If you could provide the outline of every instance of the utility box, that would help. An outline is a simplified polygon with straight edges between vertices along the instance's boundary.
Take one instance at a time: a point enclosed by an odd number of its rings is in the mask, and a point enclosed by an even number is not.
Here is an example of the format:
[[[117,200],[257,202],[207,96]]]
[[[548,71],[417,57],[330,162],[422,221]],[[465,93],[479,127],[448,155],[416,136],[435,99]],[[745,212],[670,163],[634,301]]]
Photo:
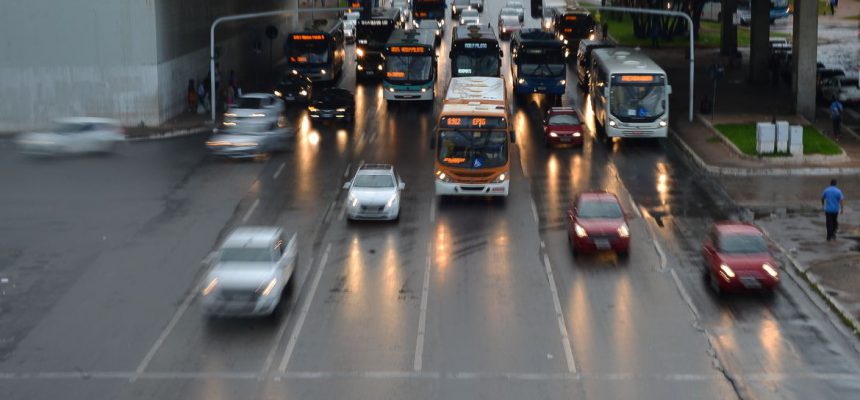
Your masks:
[[[774,152],[776,139],[776,128],[775,124],[766,122],[760,122],[756,124],[756,151],[760,154],[769,154]]]
[[[789,123],[786,121],[776,121],[776,151],[782,153],[787,153],[789,150]]]
[[[790,126],[789,133],[789,152],[793,155],[799,157],[803,155],[803,126],[798,125]]]

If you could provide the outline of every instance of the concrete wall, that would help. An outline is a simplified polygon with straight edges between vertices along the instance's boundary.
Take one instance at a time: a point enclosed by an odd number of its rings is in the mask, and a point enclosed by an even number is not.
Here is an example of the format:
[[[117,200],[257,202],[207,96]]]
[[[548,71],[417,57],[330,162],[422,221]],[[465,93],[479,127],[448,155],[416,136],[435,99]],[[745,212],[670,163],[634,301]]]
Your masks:
[[[57,117],[79,115],[115,117],[130,125],[161,123],[183,111],[187,81],[205,76],[208,63],[209,25],[218,16],[295,7],[295,0],[76,0],[72,1],[28,0],[4,2],[0,19],[0,88],[4,101],[0,109],[0,130],[10,131],[36,128]],[[255,38],[262,38],[267,53],[268,46],[262,30],[272,22],[285,32],[287,17],[270,20],[228,24],[218,29],[218,44],[221,49],[222,74],[226,82],[226,71],[234,69],[241,73],[259,64],[260,55],[250,50]],[[279,38],[274,47],[280,49]]]

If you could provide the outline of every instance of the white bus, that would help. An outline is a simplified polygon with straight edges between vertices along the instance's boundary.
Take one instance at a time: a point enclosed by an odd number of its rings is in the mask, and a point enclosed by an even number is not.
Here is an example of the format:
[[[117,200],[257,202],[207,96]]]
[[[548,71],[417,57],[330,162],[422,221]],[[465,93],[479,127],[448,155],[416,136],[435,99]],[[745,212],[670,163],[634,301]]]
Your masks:
[[[591,59],[589,93],[595,120],[599,129],[604,129],[608,137],[667,137],[669,114],[669,96],[671,89],[665,71],[645,54],[639,51],[626,48],[606,48],[593,50]]]

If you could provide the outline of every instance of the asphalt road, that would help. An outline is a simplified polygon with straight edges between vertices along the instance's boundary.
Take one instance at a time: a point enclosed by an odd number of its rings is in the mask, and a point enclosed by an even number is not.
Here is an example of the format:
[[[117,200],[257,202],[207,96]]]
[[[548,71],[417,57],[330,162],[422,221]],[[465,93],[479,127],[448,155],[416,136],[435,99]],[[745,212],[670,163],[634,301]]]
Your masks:
[[[226,162],[207,158],[200,136],[129,144],[113,156],[40,160],[16,155],[7,142],[0,142],[0,322],[0,391],[2,399],[230,399],[239,398],[364,399],[761,398],[851,398],[860,388],[857,345],[828,313],[787,276],[775,297],[715,298],[701,279],[698,243],[710,221],[731,216],[732,208],[709,179],[683,165],[667,141],[609,143],[589,137],[582,149],[545,149],[540,138],[541,101],[538,97],[515,108],[514,124],[518,141],[513,153],[511,193],[507,199],[434,199],[429,139],[436,122],[430,108],[408,104],[389,107],[382,99],[380,85],[367,84],[356,87],[359,120],[353,130],[327,124],[311,125],[301,111],[290,114],[301,126],[293,148],[261,162]],[[222,235],[238,225],[275,224],[299,234],[299,268],[294,287],[275,319],[211,319],[204,316],[196,295],[205,270],[200,261],[215,248]],[[574,193],[595,187],[617,192],[630,219],[633,242],[628,260],[605,254],[572,259],[566,239],[564,213]],[[362,162],[394,163],[406,184],[399,223],[348,223],[343,219],[343,181]],[[581,108],[587,100],[574,92],[563,101]],[[442,57],[441,93],[448,75],[447,57]],[[349,69],[340,86],[354,88],[354,76]],[[499,5],[488,4],[484,16],[496,16]]]

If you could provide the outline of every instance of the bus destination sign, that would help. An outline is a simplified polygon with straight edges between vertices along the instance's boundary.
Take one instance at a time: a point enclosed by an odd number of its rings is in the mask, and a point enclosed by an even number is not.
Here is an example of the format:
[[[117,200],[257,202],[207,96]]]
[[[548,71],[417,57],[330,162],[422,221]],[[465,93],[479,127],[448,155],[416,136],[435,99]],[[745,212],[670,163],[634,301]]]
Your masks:
[[[421,46],[393,46],[389,48],[390,53],[395,54],[421,54],[425,53],[427,49]]]
[[[291,39],[295,41],[313,41],[324,40],[325,36],[321,34],[292,34]]]
[[[478,129],[503,129],[507,128],[506,121],[504,117],[474,117],[464,116],[462,117],[443,117],[441,120],[442,127],[447,128]]]

